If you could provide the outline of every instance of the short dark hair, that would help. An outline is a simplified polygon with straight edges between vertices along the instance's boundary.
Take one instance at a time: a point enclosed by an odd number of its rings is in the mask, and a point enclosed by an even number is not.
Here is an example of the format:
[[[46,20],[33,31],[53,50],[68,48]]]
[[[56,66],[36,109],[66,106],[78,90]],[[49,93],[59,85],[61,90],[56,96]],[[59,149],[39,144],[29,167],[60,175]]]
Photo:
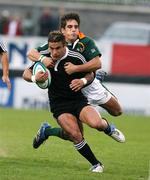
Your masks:
[[[60,31],[53,31],[49,33],[48,38],[48,43],[51,42],[62,42],[64,46],[66,44],[65,37]]]
[[[60,28],[65,28],[66,25],[68,20],[76,20],[79,26],[80,26],[80,18],[78,14],[76,13],[69,13],[65,14],[61,17],[60,22]]]

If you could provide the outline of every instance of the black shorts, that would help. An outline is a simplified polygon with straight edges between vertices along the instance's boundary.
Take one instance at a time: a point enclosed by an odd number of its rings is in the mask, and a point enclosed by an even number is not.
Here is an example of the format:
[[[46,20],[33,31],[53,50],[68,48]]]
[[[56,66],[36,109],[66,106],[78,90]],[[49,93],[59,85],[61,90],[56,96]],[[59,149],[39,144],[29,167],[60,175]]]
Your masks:
[[[50,102],[50,106],[51,112],[52,112],[54,117],[57,119],[58,117],[59,116],[64,113],[69,113],[75,116],[79,119],[79,116],[81,111],[85,106],[89,105],[87,99],[85,98],[81,98],[79,99],[74,100],[62,99],[58,99],[52,102]]]

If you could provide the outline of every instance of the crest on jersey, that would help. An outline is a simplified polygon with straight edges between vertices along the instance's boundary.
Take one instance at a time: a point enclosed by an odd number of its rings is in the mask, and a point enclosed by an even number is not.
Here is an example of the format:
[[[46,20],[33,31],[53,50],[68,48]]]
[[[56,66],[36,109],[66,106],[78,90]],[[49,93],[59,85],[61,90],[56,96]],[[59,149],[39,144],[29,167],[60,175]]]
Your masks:
[[[82,53],[85,49],[85,47],[83,43],[82,42],[78,42],[77,52],[78,51]]]

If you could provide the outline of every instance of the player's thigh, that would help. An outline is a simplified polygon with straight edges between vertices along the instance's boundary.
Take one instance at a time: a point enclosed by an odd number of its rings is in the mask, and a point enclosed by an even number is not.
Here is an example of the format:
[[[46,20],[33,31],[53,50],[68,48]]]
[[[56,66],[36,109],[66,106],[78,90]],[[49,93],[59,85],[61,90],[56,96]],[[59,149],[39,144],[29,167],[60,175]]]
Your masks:
[[[102,107],[108,111],[111,115],[117,116],[122,114],[122,109],[119,102],[116,98],[112,96],[107,102],[101,105],[101,107]]]
[[[66,133],[76,138],[78,138],[82,135],[77,121],[77,118],[73,115],[69,113],[64,113],[59,116],[57,121],[58,123]]]
[[[81,110],[80,115],[79,117],[81,121],[93,128],[99,128],[102,124],[102,120],[100,115],[95,109],[95,108],[89,105],[90,106],[86,106]]]

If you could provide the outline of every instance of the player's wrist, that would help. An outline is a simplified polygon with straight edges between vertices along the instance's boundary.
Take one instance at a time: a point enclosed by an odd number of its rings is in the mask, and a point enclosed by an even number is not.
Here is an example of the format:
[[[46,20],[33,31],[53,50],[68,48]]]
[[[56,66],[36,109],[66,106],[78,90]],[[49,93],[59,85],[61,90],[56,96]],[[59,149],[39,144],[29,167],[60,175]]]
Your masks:
[[[36,80],[35,75],[32,75],[31,77],[31,81],[34,83],[36,83]]]
[[[80,65],[75,65],[74,68],[74,72],[81,72],[80,69]]]
[[[46,57],[47,56],[41,55],[40,56],[38,59],[38,62],[39,60],[42,64],[43,62]]]
[[[81,80],[82,80],[84,85],[88,84],[87,83],[87,79],[85,78],[81,78]]]

